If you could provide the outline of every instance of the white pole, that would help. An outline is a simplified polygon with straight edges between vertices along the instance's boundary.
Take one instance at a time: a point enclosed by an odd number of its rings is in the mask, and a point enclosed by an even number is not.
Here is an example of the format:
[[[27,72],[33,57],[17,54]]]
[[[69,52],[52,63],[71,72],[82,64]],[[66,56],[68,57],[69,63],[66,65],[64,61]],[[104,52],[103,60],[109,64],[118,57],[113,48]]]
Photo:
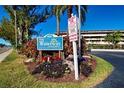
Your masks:
[[[78,65],[77,54],[77,50],[76,41],[73,41],[73,50],[74,62],[75,75],[75,79],[78,80],[79,80]]]
[[[81,57],[81,30],[80,32],[81,27],[80,22],[81,22],[80,9],[80,5],[78,5],[78,10],[79,16],[78,29],[79,33],[78,31],[79,37],[79,42],[78,40],[79,44],[79,57]]]

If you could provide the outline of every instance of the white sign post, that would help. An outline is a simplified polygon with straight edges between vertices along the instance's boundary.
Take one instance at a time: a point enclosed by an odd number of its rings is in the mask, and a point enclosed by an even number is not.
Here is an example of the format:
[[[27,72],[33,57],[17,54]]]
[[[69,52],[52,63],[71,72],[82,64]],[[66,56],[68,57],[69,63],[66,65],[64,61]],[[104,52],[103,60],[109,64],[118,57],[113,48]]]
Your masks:
[[[68,27],[69,33],[69,37],[70,43],[71,41],[73,45],[73,49],[74,63],[75,75],[75,79],[78,80],[79,80],[79,76],[78,67],[77,52],[77,47],[76,42],[78,39],[77,30],[78,32],[78,23],[77,18],[75,15],[74,17],[72,13],[72,17],[68,19]]]

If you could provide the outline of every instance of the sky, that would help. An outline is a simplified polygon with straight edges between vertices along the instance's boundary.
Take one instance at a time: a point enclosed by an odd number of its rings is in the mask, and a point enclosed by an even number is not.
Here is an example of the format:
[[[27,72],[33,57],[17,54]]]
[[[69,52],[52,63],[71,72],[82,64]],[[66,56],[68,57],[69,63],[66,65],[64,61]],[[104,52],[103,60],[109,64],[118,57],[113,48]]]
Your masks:
[[[84,25],[81,26],[81,30],[124,30],[124,6],[118,6],[120,5],[113,6],[111,5],[107,6],[103,5],[105,6],[99,5],[99,6],[94,5],[93,7],[93,5],[89,5],[88,7],[88,11],[86,15],[86,20],[84,24]],[[56,18],[54,16],[48,20],[47,21],[46,23],[42,23],[35,27],[36,30],[40,28],[41,29],[42,29],[43,34],[51,33],[55,33],[56,31]],[[67,18],[66,14],[68,13],[65,13],[65,14],[61,16],[60,26],[60,30],[63,31],[67,31],[68,27],[67,29]]]
[[[84,24],[84,25],[81,26],[81,30],[124,30],[124,6],[116,5],[89,5],[88,8],[88,12],[86,14],[86,20]],[[41,34],[43,35],[50,34],[54,34],[56,31],[56,17],[54,16],[50,18],[47,21],[37,25],[35,28],[36,32],[37,31],[41,30]],[[61,16],[60,25],[60,31],[67,31],[68,27],[67,29],[67,12]],[[9,18],[8,14],[6,12],[3,7],[4,6],[0,6],[0,23],[3,17],[5,17]],[[0,41],[1,43],[1,39]]]

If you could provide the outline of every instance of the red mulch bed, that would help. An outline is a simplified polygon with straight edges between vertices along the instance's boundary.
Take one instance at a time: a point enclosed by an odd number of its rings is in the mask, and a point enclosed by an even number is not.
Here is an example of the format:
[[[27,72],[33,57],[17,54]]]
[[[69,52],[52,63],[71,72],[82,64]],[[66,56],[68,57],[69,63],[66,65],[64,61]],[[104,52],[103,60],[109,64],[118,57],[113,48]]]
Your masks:
[[[41,74],[35,74],[34,77],[38,79],[36,80],[41,80],[53,82],[81,82],[83,80],[87,78],[88,77],[84,77],[86,76],[80,74],[80,79],[78,80],[79,81],[75,80],[74,75],[75,77],[74,72],[69,73],[71,74],[67,74],[60,78],[45,78],[47,77]],[[29,63],[24,63],[31,74],[32,71],[32,69],[33,71],[36,66],[37,65],[40,63],[31,62]],[[94,62],[93,65],[93,71],[96,67],[96,62]]]

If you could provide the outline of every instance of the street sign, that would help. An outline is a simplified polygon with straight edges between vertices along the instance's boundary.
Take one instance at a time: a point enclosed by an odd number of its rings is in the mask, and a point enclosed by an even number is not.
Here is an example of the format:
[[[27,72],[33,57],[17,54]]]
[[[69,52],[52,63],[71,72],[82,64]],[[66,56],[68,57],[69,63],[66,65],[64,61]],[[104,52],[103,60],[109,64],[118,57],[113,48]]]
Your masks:
[[[79,76],[78,67],[77,52],[77,46],[76,42],[78,39],[77,30],[78,32],[78,19],[75,15],[74,17],[72,13],[72,17],[68,19],[68,27],[69,33],[69,37],[70,43],[71,41],[73,45],[73,49],[74,63],[75,75],[75,79],[78,80],[79,80]]]
[[[60,37],[52,35],[48,35],[44,37],[38,37],[37,40],[37,50],[63,50],[63,37],[59,36]]]
[[[77,17],[72,15],[72,17],[68,19],[68,24],[69,38],[70,42],[75,41],[79,40],[78,39],[77,30],[78,32],[78,18]]]

